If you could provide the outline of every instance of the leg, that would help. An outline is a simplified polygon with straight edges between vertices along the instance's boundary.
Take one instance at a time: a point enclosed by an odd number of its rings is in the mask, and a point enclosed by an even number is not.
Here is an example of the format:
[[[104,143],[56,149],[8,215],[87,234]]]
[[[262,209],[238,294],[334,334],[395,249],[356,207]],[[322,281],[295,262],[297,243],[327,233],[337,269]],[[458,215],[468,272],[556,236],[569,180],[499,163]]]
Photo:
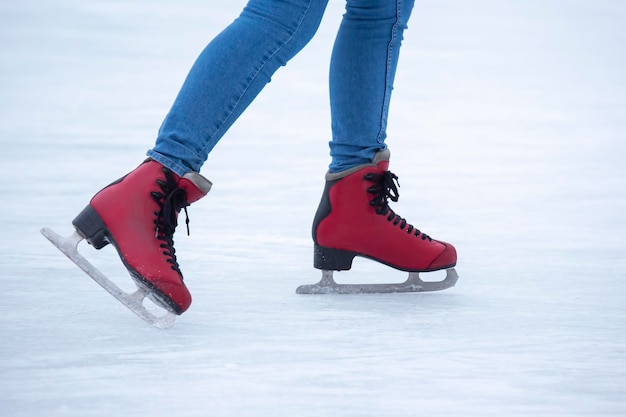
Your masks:
[[[313,223],[314,267],[323,270],[323,278],[317,289],[300,290],[307,292],[341,291],[354,292],[417,290],[421,291],[447,288],[456,282],[456,274],[451,271],[443,282],[433,285],[418,281],[415,274],[453,268],[457,260],[456,250],[451,244],[436,240],[423,233],[391,209],[388,201],[398,201],[397,176],[389,171],[389,152],[384,144],[389,104],[402,36],[413,5],[413,0],[348,0],[346,13],[339,31],[333,52],[330,75],[333,139],[330,144],[332,160],[326,179],[326,185]],[[413,274],[405,284],[390,286],[362,286],[339,289],[333,285],[331,271],[350,270],[355,256],[365,257]]]
[[[333,137],[330,145],[332,160],[330,168],[331,172],[338,172],[357,165],[370,162],[377,151],[385,149],[386,128],[389,105],[403,33],[411,13],[414,0],[348,0],[345,13],[334,45],[330,70],[330,93]]]
[[[315,34],[324,12],[328,0],[251,0],[238,18],[212,41],[201,54],[193,66],[180,92],[162,125],[154,148],[148,152],[149,156],[181,175],[188,171],[199,171],[209,153],[229,128],[270,80],[273,73],[301,50]]]
[[[147,153],[151,158],[127,175],[98,192],[83,211],[72,221],[77,232],[98,250],[110,243],[116,248],[122,261],[137,284],[166,308],[180,315],[191,305],[191,296],[186,286],[175,254],[173,236],[178,223],[178,214],[189,205],[207,194],[212,184],[198,173],[209,152],[225,132],[268,82],[275,71],[297,53],[311,39],[319,24],[328,0],[250,0],[241,15],[206,47],[192,68],[170,112],[165,119],[154,148]]]

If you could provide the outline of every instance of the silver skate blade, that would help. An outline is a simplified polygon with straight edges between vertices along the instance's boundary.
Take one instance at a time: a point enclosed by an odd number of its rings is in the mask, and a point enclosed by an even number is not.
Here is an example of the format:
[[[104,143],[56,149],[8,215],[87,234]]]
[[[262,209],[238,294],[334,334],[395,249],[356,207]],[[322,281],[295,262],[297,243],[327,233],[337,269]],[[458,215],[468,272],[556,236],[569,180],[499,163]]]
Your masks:
[[[458,280],[458,274],[454,268],[450,268],[446,270],[446,275],[445,279],[436,282],[424,281],[420,279],[419,273],[415,272],[409,273],[408,279],[402,283],[364,284],[339,284],[334,281],[333,276],[333,271],[322,270],[322,279],[317,284],[299,286],[296,290],[296,294],[365,294],[388,293],[427,292],[444,290],[454,286]]]
[[[110,294],[142,319],[153,326],[162,329],[168,328],[174,324],[177,315],[171,311],[167,310],[165,314],[161,316],[157,316],[146,309],[143,305],[143,301],[149,294],[147,289],[140,287],[133,293],[127,293],[122,290],[79,253],[77,249],[78,245],[84,238],[75,231],[70,237],[62,237],[52,230],[48,228],[44,228],[40,231],[47,239],[70,259],[74,263]]]

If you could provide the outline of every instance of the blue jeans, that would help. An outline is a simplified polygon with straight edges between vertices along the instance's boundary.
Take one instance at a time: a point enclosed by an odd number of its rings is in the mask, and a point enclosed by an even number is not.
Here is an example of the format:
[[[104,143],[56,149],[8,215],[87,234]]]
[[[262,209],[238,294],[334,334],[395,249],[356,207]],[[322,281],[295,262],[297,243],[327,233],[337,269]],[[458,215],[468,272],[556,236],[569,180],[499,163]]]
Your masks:
[[[147,155],[180,175],[190,171],[198,172],[215,145],[270,80],[275,70],[284,65],[304,47],[314,35],[320,23],[328,0],[250,0],[239,17],[208,44],[191,69],[171,109],[160,128],[155,146]],[[345,13],[338,32],[332,53],[329,81],[332,129],[330,172],[337,172],[371,161],[377,151],[385,148],[386,129],[390,98],[403,34],[415,0],[347,0]]]

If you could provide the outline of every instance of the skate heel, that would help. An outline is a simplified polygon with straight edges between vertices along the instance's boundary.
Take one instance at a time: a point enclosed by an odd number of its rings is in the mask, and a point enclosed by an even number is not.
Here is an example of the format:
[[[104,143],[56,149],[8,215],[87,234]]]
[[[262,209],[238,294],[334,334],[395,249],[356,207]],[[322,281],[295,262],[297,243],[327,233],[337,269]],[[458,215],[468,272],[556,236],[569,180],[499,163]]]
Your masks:
[[[323,247],[315,243],[314,250],[314,266],[316,269],[341,271],[342,270],[347,270],[351,269],[353,259],[357,254],[353,252],[337,249]]]
[[[87,205],[81,212],[72,222],[78,233],[86,239],[88,243],[92,245],[96,249],[100,249],[107,245],[110,242],[107,236],[107,228],[101,218],[91,205]]]

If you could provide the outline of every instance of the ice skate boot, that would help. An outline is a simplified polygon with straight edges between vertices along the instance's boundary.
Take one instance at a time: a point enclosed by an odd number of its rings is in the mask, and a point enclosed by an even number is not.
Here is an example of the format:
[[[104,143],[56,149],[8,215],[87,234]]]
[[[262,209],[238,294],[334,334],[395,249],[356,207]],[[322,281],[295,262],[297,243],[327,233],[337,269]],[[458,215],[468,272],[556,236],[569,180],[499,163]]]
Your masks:
[[[88,206],[74,219],[73,224],[76,229],[90,244],[99,249],[110,243],[116,248],[122,261],[138,284],[147,288],[151,296],[178,315],[187,310],[191,302],[191,296],[185,284],[176,258],[173,239],[179,211],[204,196],[209,191],[211,183],[199,174],[195,173],[187,174],[181,178],[155,161],[148,160],[128,175],[108,186],[95,195]]]
[[[297,293],[366,293],[435,291],[445,289],[454,285],[458,277],[454,268],[458,259],[454,248],[451,244],[435,240],[420,231],[391,209],[388,202],[398,200],[397,177],[388,170],[390,152],[385,150],[377,153],[372,163],[361,165],[339,173],[328,173],[322,198],[315,217],[312,231],[314,243],[314,267],[322,270],[322,279],[318,284],[301,286],[297,289]],[[396,284],[336,284],[333,278],[333,271],[350,270],[355,256],[365,257],[409,273],[409,277],[405,282]],[[446,279],[437,282],[423,281],[418,277],[420,272],[443,270],[447,270]]]
[[[115,297],[145,320],[158,327],[166,327],[173,322],[173,318],[165,319],[151,315],[142,305],[143,298],[148,297],[167,310],[180,316],[191,305],[191,296],[184,282],[175,253],[173,237],[178,221],[178,213],[207,194],[213,184],[198,173],[192,172],[180,177],[154,160],[148,159],[132,172],[98,192],[86,207],[72,222],[76,232],[71,238],[63,239],[47,228],[41,232],[82,269]],[[125,293],[114,284],[77,252],[77,245],[83,239],[99,250],[110,243],[115,247],[123,263],[138,286],[138,292],[131,294]]]

